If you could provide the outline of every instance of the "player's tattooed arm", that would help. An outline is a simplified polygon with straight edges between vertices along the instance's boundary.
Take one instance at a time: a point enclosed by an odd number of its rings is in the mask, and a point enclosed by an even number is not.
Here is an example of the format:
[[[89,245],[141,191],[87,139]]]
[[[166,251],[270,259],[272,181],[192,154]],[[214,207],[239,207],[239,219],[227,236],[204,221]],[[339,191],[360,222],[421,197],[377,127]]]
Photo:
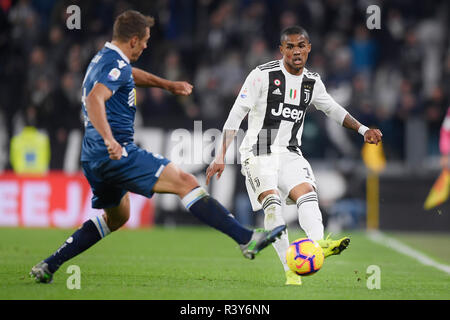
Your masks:
[[[351,129],[360,133],[364,136],[364,142],[372,144],[378,144],[382,139],[382,134],[380,130],[378,129],[370,129],[364,126],[358,121],[354,118],[348,113],[345,117],[342,125],[346,128]]]
[[[344,127],[350,129],[355,130],[353,131],[358,131],[358,130],[361,125],[361,123],[360,123],[348,113],[347,114],[344,119],[343,124]]]
[[[207,176],[206,179],[206,184],[208,185],[212,177],[217,173],[217,179],[220,178],[225,168],[225,157],[227,150],[229,146],[232,142],[237,132],[236,130],[229,130],[225,129],[223,133],[222,144],[220,149],[215,158],[208,167],[206,171]]]
[[[172,81],[162,78],[138,68],[132,67],[132,73],[134,81],[137,87],[157,87],[168,91],[176,95],[190,95],[192,92],[193,86],[189,83],[185,81]]]

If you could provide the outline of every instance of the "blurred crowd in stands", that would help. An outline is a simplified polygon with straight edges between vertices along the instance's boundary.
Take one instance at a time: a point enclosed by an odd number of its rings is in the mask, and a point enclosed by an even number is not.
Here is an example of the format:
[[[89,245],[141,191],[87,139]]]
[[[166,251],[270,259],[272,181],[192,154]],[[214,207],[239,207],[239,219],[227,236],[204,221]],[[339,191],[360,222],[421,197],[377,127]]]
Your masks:
[[[308,30],[313,45],[306,68],[320,74],[332,96],[365,125],[379,127],[383,132],[385,152],[388,159],[405,161],[405,141],[415,139],[413,130],[407,130],[408,120],[414,119],[423,125],[425,139],[427,156],[439,154],[439,130],[450,101],[450,3],[445,0],[428,1],[326,0],[315,1],[297,0],[237,0],[233,1],[195,0],[116,1],[112,0],[0,0],[0,128],[7,143],[2,150],[8,150],[8,142],[25,124],[46,130],[50,138],[52,154],[51,169],[61,169],[63,153],[70,130],[83,130],[80,114],[81,86],[86,68],[93,56],[111,37],[114,18],[125,9],[132,8],[155,17],[156,25],[152,28],[149,46],[135,65],[170,80],[186,80],[194,84],[194,95],[181,98],[159,89],[138,89],[138,105],[137,126],[153,126],[169,128],[193,128],[193,120],[203,120],[203,128],[213,127],[221,129],[237,94],[247,74],[258,65],[279,58],[279,33],[284,27],[297,24]],[[362,141],[360,135],[338,132],[328,123],[325,115],[310,108],[303,136],[303,149],[308,159],[331,157],[358,158]],[[81,8],[81,30],[69,30],[66,26],[66,8],[73,3]],[[369,30],[366,25],[366,7],[374,4],[381,8],[381,29]]]

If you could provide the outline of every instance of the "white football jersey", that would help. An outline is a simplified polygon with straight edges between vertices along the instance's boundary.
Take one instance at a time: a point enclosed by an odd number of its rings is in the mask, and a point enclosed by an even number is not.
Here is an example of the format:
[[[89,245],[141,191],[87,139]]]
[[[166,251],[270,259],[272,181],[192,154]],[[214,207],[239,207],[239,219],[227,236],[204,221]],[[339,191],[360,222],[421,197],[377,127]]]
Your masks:
[[[271,153],[297,152],[301,154],[300,148],[306,109],[311,104],[341,124],[347,113],[328,93],[319,75],[304,68],[303,73],[298,76],[290,74],[285,68],[282,60],[275,60],[259,66],[252,70],[245,81],[224,126],[224,130],[238,130],[244,117],[248,112],[248,130],[240,147],[242,162],[250,157]]]

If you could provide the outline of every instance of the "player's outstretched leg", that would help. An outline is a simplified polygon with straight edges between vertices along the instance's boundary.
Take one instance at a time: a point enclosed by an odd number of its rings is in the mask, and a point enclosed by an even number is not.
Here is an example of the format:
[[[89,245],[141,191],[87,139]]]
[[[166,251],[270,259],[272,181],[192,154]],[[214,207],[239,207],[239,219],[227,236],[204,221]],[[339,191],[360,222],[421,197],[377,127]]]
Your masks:
[[[107,235],[116,230],[126,223],[129,217],[130,208],[128,194],[125,194],[120,201],[119,206],[107,209],[105,209],[105,214],[93,218],[88,220],[64,242],[58,250],[53,254],[33,267],[30,272],[30,276],[38,282],[45,283],[49,283],[53,280],[53,275],[63,263],[81,253],[91,247]]]
[[[165,168],[154,186],[152,191],[156,193],[170,193],[177,194],[181,199],[184,206],[196,217],[204,223],[226,234],[236,241],[240,246],[241,250],[246,258],[253,259],[256,254],[267,246],[281,236],[286,226],[281,226],[270,231],[258,229],[253,231],[246,228],[239,223],[226,208],[208,194],[205,189],[199,186],[198,182],[194,176],[184,172],[172,163],[170,163]]]
[[[277,240],[283,233],[286,229],[286,225],[281,225],[276,227],[271,230],[259,229],[255,229],[253,232],[252,237],[248,243],[240,245],[240,248],[246,258],[250,259],[254,259],[255,255],[270,244]]]
[[[330,239],[330,236],[323,240],[324,232],[321,213],[319,206],[317,194],[311,185],[304,183],[294,188],[291,192],[291,198],[297,198],[296,203],[297,203],[299,222],[302,228],[307,235],[307,237],[317,241],[322,248],[323,249],[325,258],[330,256],[339,254],[349,246],[350,238],[346,237],[336,240]]]
[[[334,240],[330,239],[330,235],[325,239],[321,240],[317,240],[317,241],[322,248],[323,249],[325,258],[326,258],[332,255],[338,255],[349,246],[350,242],[350,238],[348,237],[344,237],[340,239],[336,240]]]
[[[275,190],[268,190],[268,191],[261,193],[258,198],[264,211],[264,227],[268,230],[280,225],[286,225],[282,215],[281,198]],[[277,253],[282,264],[286,278],[285,285],[302,285],[301,277],[290,270],[286,261],[286,255],[289,245],[288,231],[285,230],[280,238],[275,241],[272,245]]]

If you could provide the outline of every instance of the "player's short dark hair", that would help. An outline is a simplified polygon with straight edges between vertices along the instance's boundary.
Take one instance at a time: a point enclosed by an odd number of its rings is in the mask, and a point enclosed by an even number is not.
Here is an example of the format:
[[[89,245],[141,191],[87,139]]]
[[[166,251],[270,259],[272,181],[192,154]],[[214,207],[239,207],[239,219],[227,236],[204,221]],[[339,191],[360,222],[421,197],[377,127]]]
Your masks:
[[[134,10],[127,10],[121,14],[117,17],[114,23],[113,32],[113,40],[125,42],[132,38],[132,37],[136,36],[140,39],[144,38],[146,34],[146,27],[151,28],[154,24],[154,18],[150,16],[146,16],[139,12]]]
[[[302,35],[306,38],[309,43],[310,41],[309,35],[308,33],[303,27],[299,26],[291,26],[284,29],[283,29],[280,35],[280,43],[286,40],[285,38],[289,35],[298,34]]]

